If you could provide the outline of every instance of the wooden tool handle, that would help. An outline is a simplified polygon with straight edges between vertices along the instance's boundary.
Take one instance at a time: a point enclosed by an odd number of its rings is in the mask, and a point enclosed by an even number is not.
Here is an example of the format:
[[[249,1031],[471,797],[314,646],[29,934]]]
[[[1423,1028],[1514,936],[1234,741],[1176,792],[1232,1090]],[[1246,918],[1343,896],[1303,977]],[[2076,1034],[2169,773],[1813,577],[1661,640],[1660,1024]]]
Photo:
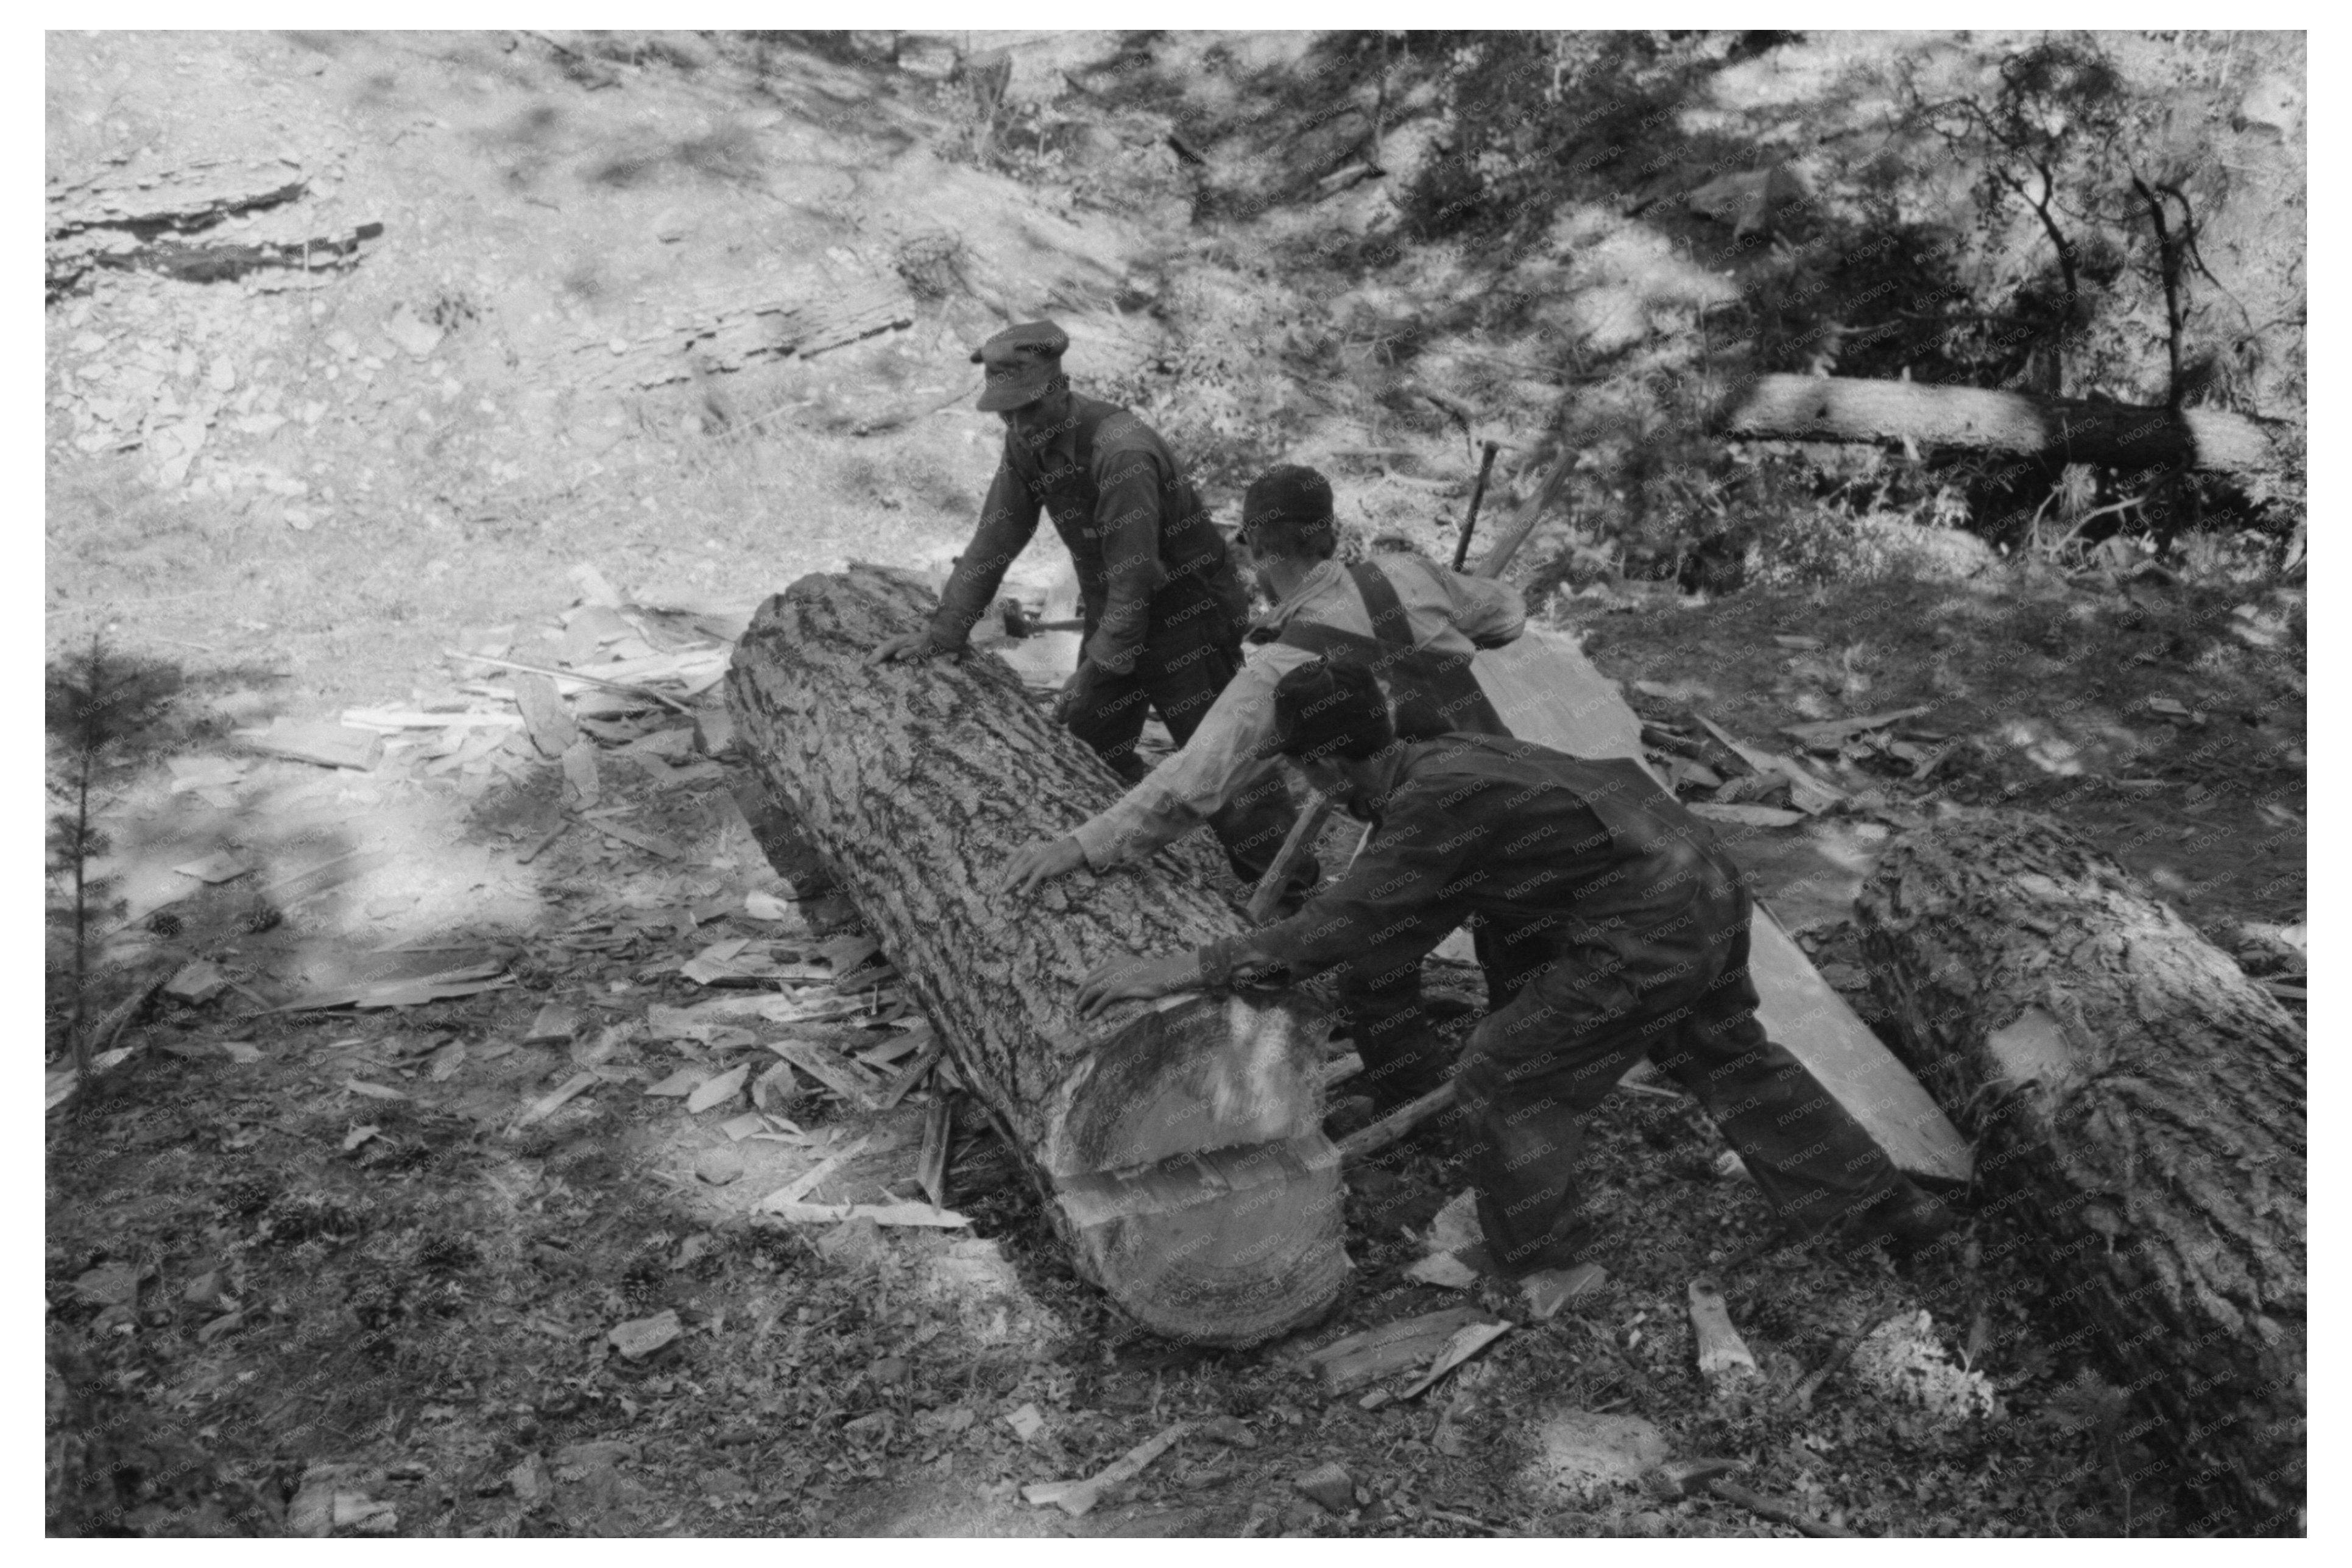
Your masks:
[[[1330,796],[1315,791],[1306,809],[1301,811],[1274,859],[1255,888],[1245,910],[1252,924],[1264,924],[1277,902],[1292,868],[1321,832],[1336,804]]]

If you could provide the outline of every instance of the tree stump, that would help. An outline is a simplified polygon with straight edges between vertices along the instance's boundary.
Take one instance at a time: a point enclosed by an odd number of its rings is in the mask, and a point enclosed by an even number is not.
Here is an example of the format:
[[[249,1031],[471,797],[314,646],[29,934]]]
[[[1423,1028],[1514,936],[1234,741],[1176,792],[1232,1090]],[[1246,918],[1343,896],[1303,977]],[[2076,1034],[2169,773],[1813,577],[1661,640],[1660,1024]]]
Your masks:
[[[1096,963],[1122,955],[1184,951],[1243,925],[1181,854],[1100,878],[1083,870],[1025,898],[992,890],[1004,861],[1029,839],[1065,833],[1118,797],[1121,782],[1088,749],[1038,711],[1010,668],[992,655],[872,667],[864,660],[884,637],[922,626],[937,601],[912,575],[860,567],[803,578],[762,606],[736,648],[727,690],[742,747],[793,813],[944,1040],[959,1071],[1029,1163],[1076,1268],[1143,1324],[1169,1337],[1216,1345],[1252,1344],[1312,1321],[1333,1304],[1350,1268],[1342,1247],[1337,1154],[1321,1134],[1320,1016],[1296,1001],[1179,997],[1124,1005],[1088,1025],[1076,1016],[1076,982]]]
[[[1895,1013],[1925,1081],[1974,1138],[1987,1205],[2039,1248],[2075,1339],[2098,1348],[2117,1380],[2144,1404],[2179,1469],[2188,1533],[2293,1533],[2300,1529],[2305,1485],[2305,1034],[2275,1000],[2111,859],[2045,818],[2006,816],[1941,823],[1897,840],[1865,885],[1856,908],[1874,991]]]

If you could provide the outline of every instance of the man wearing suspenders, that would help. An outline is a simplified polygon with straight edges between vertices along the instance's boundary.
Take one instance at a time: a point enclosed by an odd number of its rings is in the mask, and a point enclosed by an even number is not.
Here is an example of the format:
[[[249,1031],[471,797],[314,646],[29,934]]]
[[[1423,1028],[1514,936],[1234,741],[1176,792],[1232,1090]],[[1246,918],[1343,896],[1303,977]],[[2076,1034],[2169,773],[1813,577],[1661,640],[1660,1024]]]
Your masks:
[[[1050,516],[1076,565],[1086,632],[1079,665],[1056,706],[1056,718],[1131,785],[1148,771],[1134,748],[1151,709],[1181,747],[1241,666],[1248,599],[1222,538],[1165,442],[1132,414],[1111,404],[1073,394],[1060,364],[1068,339],[1052,321],[1009,327],[971,354],[986,370],[980,410],[1001,414],[1008,434],[977,532],[959,558],[929,628],[887,639],[869,658],[876,662],[962,653],[971,627],[989,610],[1008,567],[1034,535],[1041,510]],[[1296,816],[1287,794],[1277,790],[1206,814],[1237,875],[1254,883],[1276,856]]]
[[[1842,1229],[1855,1243],[1884,1239],[1914,1258],[1951,1237],[1952,1216],[1903,1176],[1853,1114],[1760,1026],[1748,963],[1752,902],[1715,835],[1631,759],[1584,760],[1516,739],[1462,732],[1411,742],[1394,732],[1389,700],[1361,663],[1334,660],[1289,670],[1273,695],[1276,731],[1264,749],[1290,757],[1318,785],[1361,802],[1377,826],[1354,866],[1287,920],[1181,952],[1108,960],[1080,983],[1080,1013],[1182,991],[1224,992],[1280,977],[1294,983],[1347,963],[1413,964],[1469,915],[1480,917],[1480,959],[1498,1004],[1470,1035],[1454,1083],[1466,1113],[1456,1139],[1475,1186],[1486,1270],[1516,1278],[1579,1262],[1592,1228],[1581,1212],[1581,1115],[1600,1104],[1636,1059],[1651,1060],[1696,1097],[1747,1165],[1790,1243]]]
[[[1329,655],[1372,667],[1394,707],[1399,731],[1416,739],[1450,731],[1507,733],[1470,668],[1475,649],[1510,642],[1525,628],[1524,605],[1516,589],[1461,574],[1406,553],[1342,566],[1333,559],[1338,540],[1330,485],[1313,468],[1284,465],[1253,482],[1244,500],[1242,536],[1276,605],[1254,624],[1248,639],[1258,647],[1181,748],[1117,803],[1062,839],[1031,844],[1009,862],[1000,885],[1023,891],[1082,867],[1099,872],[1147,856],[1234,805],[1288,796],[1276,763],[1257,754],[1275,733],[1274,689],[1285,674]],[[1364,1085],[1379,1111],[1401,1106],[1444,1081],[1444,1047],[1422,1005],[1419,954],[1409,964],[1341,968],[1339,995],[1365,1068]]]

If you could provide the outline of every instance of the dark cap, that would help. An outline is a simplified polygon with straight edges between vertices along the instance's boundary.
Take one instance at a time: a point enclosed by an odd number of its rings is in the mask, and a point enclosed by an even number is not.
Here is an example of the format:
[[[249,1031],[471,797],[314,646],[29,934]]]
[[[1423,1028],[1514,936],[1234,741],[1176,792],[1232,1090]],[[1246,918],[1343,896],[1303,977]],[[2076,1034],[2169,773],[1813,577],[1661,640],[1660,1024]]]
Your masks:
[[[1312,468],[1297,465],[1280,465],[1266,471],[1250,485],[1244,496],[1242,528],[1247,532],[1260,523],[1286,521],[1310,524],[1329,521],[1334,514],[1333,491],[1327,479]]]
[[[1397,739],[1389,702],[1370,668],[1351,660],[1318,659],[1285,673],[1274,689],[1275,734],[1253,752],[1261,761],[1282,755],[1302,760],[1366,759],[1386,750]]]
[[[971,362],[985,365],[985,385],[977,407],[983,412],[997,412],[1024,406],[1044,396],[1063,380],[1059,359],[1069,344],[1065,331],[1049,321],[1018,324],[992,336],[971,354]]]

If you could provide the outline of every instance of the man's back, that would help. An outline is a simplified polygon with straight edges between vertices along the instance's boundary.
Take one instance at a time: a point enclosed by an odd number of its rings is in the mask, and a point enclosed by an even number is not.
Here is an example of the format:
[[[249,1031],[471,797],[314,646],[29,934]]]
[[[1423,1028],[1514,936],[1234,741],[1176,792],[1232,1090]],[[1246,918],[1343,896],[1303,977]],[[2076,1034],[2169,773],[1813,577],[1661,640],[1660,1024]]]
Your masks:
[[[1115,805],[1075,831],[1088,864],[1098,869],[1141,857],[1191,831],[1223,803],[1255,792],[1285,788],[1276,765],[1252,755],[1274,731],[1272,691],[1284,674],[1322,656],[1315,630],[1359,644],[1376,658],[1381,646],[1373,611],[1349,569],[1325,560],[1255,624],[1250,661],[1219,696],[1186,744]],[[1469,656],[1476,647],[1499,645],[1519,636],[1526,621],[1519,595],[1507,585],[1468,577],[1410,556],[1381,556],[1370,564],[1395,588],[1407,636],[1417,647]]]

